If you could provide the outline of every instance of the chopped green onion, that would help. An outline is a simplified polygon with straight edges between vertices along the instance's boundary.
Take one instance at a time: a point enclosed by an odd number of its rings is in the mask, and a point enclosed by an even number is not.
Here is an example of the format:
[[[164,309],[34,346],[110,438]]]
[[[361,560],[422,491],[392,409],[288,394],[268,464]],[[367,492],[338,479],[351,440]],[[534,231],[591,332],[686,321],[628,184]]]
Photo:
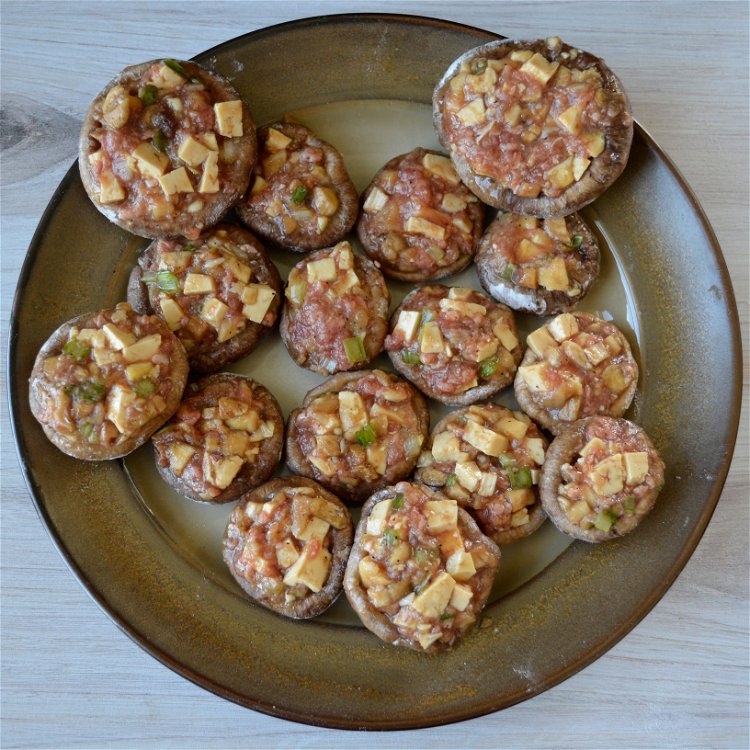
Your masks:
[[[439,555],[435,548],[427,547],[417,547],[414,551],[414,559],[417,564],[422,564],[429,563]]]
[[[87,381],[89,382],[68,385],[64,390],[66,394],[71,395],[74,399],[98,402],[104,399],[106,392],[106,386],[101,382]]]
[[[88,345],[76,338],[72,338],[62,348],[63,353],[68,355],[74,359],[77,363],[81,364],[87,360],[91,351]]]
[[[144,86],[140,93],[140,98],[145,105],[152,105],[158,101],[158,88],[152,84],[148,84]]]
[[[166,153],[167,143],[167,139],[165,135],[162,131],[157,129],[154,133],[152,141],[155,148],[158,152]]]
[[[301,305],[304,301],[307,290],[307,281],[298,281],[289,285],[288,292],[289,298],[294,305]]]
[[[449,474],[445,482],[444,486],[448,487],[452,487],[456,484],[457,480],[458,479],[456,474],[454,473],[450,473],[452,474]]]
[[[532,485],[531,471],[526,467],[521,467],[517,469],[510,469],[508,473],[512,489],[529,489]]]
[[[439,619],[444,621],[452,619],[456,616],[455,615],[454,613],[444,613],[440,615]]]
[[[478,58],[471,61],[470,67],[471,73],[475,75],[483,73],[486,70],[488,63],[486,58]]]
[[[401,358],[404,363],[408,365],[418,365],[422,363],[420,356],[416,351],[406,350],[401,351]]]
[[[392,509],[397,510],[401,509],[403,507],[403,503],[404,497],[403,493],[397,493],[395,497],[392,499],[391,506]]]
[[[582,235],[574,235],[571,239],[570,243],[567,246],[573,249],[577,249],[581,247],[583,240]]]
[[[190,78],[187,72],[181,64],[177,61],[173,59],[164,59],[164,64],[171,69],[176,72],[180,75],[185,78]]]
[[[515,460],[512,455],[508,454],[500,454],[499,459],[500,463],[503,469],[508,470],[512,468],[515,464]]]
[[[624,501],[624,507],[627,513],[632,513],[635,511],[635,495],[627,495]]]
[[[291,197],[293,202],[299,204],[304,202],[308,194],[308,190],[303,186],[298,186],[293,192]]]
[[[355,432],[355,436],[361,446],[369,446],[376,442],[377,437],[374,428],[372,424],[368,424]]]
[[[497,357],[490,357],[480,362],[479,375],[483,378],[490,378],[496,373],[498,365]]]
[[[608,532],[617,521],[617,517],[609,510],[601,510],[594,522],[594,527],[604,532]]]
[[[384,532],[384,539],[385,543],[389,546],[394,546],[398,540],[398,533],[395,529],[387,528]]]
[[[150,378],[142,378],[135,383],[134,388],[136,395],[142,398],[145,398],[153,394],[156,390],[156,383]]]
[[[358,362],[366,361],[367,357],[363,342],[360,336],[344,339],[343,343],[344,349],[348,360],[350,364],[354,364]]]
[[[191,243],[187,243],[184,247],[184,251],[192,253],[196,251],[198,249]]]
[[[503,270],[502,274],[502,278],[509,281],[511,280],[516,267],[514,264],[509,263]]]
[[[82,434],[87,439],[89,443],[95,443],[99,441],[95,432],[95,427],[92,423],[84,422],[79,425],[79,430]]]
[[[156,273],[143,275],[142,280],[148,284],[155,283],[160,290],[169,293],[174,293],[180,291],[180,284],[176,275],[172,271],[164,270]]]

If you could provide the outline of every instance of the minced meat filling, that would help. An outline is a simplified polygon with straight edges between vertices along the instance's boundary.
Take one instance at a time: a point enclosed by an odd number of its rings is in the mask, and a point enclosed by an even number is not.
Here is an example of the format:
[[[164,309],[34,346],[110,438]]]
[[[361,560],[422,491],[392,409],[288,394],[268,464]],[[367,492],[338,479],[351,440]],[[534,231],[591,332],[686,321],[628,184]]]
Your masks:
[[[269,309],[277,292],[267,284],[259,283],[257,261],[252,258],[253,247],[237,244],[226,230],[218,229],[192,242],[158,239],[151,264],[143,269],[142,280],[147,284],[152,308],[162,317],[182,342],[189,355],[211,349],[241,333],[250,322],[272,327],[276,319],[276,313]]]
[[[359,541],[363,553],[358,566],[358,575],[370,604],[396,626],[402,636],[426,650],[437,642],[450,646],[473,625],[483,604],[477,572],[488,565],[494,564],[494,557],[483,540],[469,540],[462,533],[458,518],[458,505],[455,500],[439,495],[420,485],[404,482],[394,486],[392,496],[375,504],[367,518],[365,532]]]
[[[531,361],[519,366],[518,374],[528,389],[529,397],[554,419],[569,422],[591,415],[621,411],[622,400],[629,398],[630,388],[638,377],[638,368],[625,338],[615,325],[588,313],[563,313],[527,337],[528,348],[533,354]]]
[[[660,489],[660,473],[654,470],[655,465],[661,463],[655,455],[653,447],[640,430],[636,430],[625,420],[599,418],[591,421],[585,430],[582,447],[572,459],[561,467],[561,482],[558,488],[558,502],[570,521],[584,529],[594,528],[606,532],[617,526],[618,520],[641,514],[655,492]]]
[[[91,444],[113,446],[130,439],[139,429],[165,409],[168,396],[174,385],[170,376],[174,338],[166,336],[163,324],[157,317],[134,314],[128,304],[121,303],[113,310],[103,311],[84,328],[71,327],[67,341],[59,353],[44,360],[38,391],[45,417],[43,421],[56,432],[72,435],[77,433]]]
[[[153,437],[153,441],[159,465],[166,466],[201,498],[208,500],[216,497],[229,486],[246,463],[252,464],[257,460],[264,441],[273,437],[276,431],[275,412],[254,394],[252,385],[244,379],[239,378],[230,384],[226,379],[221,385],[221,396],[216,397],[215,389],[198,393],[185,399],[168,425]]]
[[[509,309],[468,288],[435,285],[418,288],[405,299],[394,329],[386,339],[385,350],[399,356],[405,364],[414,367],[418,376],[437,394],[457,395],[488,381],[512,379],[520,353],[520,344],[513,314]]]
[[[331,373],[354,369],[369,359],[366,352],[365,343],[378,320],[384,327],[387,316],[388,293],[384,283],[370,284],[359,261],[355,257],[348,242],[340,242],[330,252],[315,254],[315,260],[303,261],[293,268],[289,275],[286,293],[287,302],[294,314],[288,325],[288,335],[297,347],[315,354],[316,360],[322,362],[324,369]]]
[[[227,530],[227,542],[231,547],[242,547],[233,564],[235,571],[250,582],[261,595],[288,604],[319,592],[325,585],[331,568],[332,552],[332,530],[341,530],[352,523],[345,510],[317,494],[314,489],[306,487],[289,487],[275,493],[264,502],[249,501],[234,510]]]
[[[422,453],[418,462],[418,479],[456,500],[474,516],[483,532],[492,535],[527,525],[530,520],[529,511],[539,503],[537,488],[540,470],[545,458],[546,442],[534,423],[523,412],[514,412],[495,404],[472,405],[448,421],[440,431],[433,434],[431,449]]]
[[[385,475],[389,467],[414,460],[419,453],[424,438],[415,406],[411,386],[385,372],[376,370],[346,384],[343,390],[324,394],[314,399],[298,413],[295,419],[300,450],[319,476],[325,479],[333,478],[345,485],[354,487],[363,482],[375,482]]]
[[[399,159],[398,163],[380,172],[367,190],[360,222],[374,249],[371,254],[383,262],[385,267],[391,266],[403,272],[422,271],[428,275],[453,264],[461,258],[473,255],[475,242],[475,225],[478,220],[475,206],[477,200],[460,181],[451,162],[447,157],[420,149],[416,149]]]
[[[622,98],[608,92],[597,66],[577,66],[578,50],[554,54],[561,43],[553,37],[548,56],[531,50],[517,49],[500,59],[477,57],[463,62],[458,73],[450,80],[445,93],[445,129],[452,147],[467,160],[474,172],[481,176],[489,176],[519,196],[535,198],[541,193],[554,198],[585,175],[593,158],[601,154],[605,147],[607,130],[628,118]]]
[[[164,60],[149,67],[139,80],[126,81],[109,89],[97,113],[97,125],[90,131],[90,137],[101,145],[87,157],[99,185],[99,202],[116,205],[119,218],[126,221],[141,217],[154,220],[165,219],[184,212],[197,214],[220,197],[238,155],[236,139],[243,136],[243,105],[240,100],[220,101],[200,76],[190,75],[178,61]],[[194,236],[201,230],[197,225]]]
[[[485,236],[489,240],[488,251],[498,256],[500,273],[505,280],[519,287],[535,290],[542,289],[551,292],[562,292],[573,298],[581,296],[586,273],[579,250],[584,240],[583,235],[570,233],[565,217],[540,220],[534,217],[524,217],[506,213],[500,215],[489,227]]]
[[[260,150],[259,161],[247,203],[248,208],[258,214],[263,214],[273,222],[282,238],[300,235],[313,239],[325,232],[334,216],[340,211],[342,203],[335,181],[329,170],[329,162],[333,157],[322,147],[311,143],[312,134],[301,126],[289,130],[289,135],[273,127],[260,131]]]

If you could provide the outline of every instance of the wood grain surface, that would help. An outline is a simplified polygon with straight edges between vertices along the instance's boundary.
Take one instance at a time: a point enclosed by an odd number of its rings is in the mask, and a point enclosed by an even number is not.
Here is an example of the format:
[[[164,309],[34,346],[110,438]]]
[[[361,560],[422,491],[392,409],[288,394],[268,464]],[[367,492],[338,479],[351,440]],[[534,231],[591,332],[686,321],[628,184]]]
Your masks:
[[[55,549],[36,514],[19,469],[4,398],[2,408],[2,738],[3,748],[84,748],[365,747],[642,748],[748,748],[748,422],[745,408],[733,464],[715,515],[693,557],[665,597],[625,639],[588,668],[540,696],[496,714],[445,727],[373,736],[319,729],[276,719],[235,706],[178,677],[131,642],[86,595]],[[748,316],[748,4],[744,2],[298,2],[33,2],[5,0],[2,4],[2,105],[0,141],[2,148],[2,326],[6,358],[8,321],[18,274],[33,232],[55,188],[75,158],[78,129],[90,100],[121,67],[159,56],[188,57],[242,33],[295,18],[342,12],[385,11],[442,17],[522,39],[554,35],[603,56],[624,82],[636,117],[673,159],[695,192],[715,230],[732,277],[746,345]]]

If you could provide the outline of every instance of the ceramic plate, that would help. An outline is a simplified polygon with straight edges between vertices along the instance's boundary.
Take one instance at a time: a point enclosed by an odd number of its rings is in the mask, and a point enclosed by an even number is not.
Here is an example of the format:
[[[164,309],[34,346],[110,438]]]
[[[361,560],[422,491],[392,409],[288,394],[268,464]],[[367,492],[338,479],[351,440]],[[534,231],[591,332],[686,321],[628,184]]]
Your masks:
[[[569,541],[547,524],[530,538],[505,549],[503,564],[482,624],[452,653],[431,656],[386,646],[363,628],[343,598],[321,618],[307,622],[288,621],[256,606],[242,595],[221,562],[220,541],[230,506],[206,507],[178,497],[157,478],[148,446],[122,461],[86,464],[67,457],[49,444],[29,412],[27,380],[39,346],[63,320],[124,300],[127,276],[145,242],[108,223],[85,196],[75,164],[62,182],[41,221],[22,270],[13,312],[9,356],[12,415],[21,463],[41,517],[66,561],[92,596],[127,634],[170,668],[223,697],[275,716],[332,727],[381,729],[432,726],[495,711],[543,691],[590,663],[625,635],[658,601],[687,561],[710,519],[728,470],[738,422],[740,391],[740,357],[737,313],[721,252],[697,201],[667,157],[639,126],[624,176],[583,213],[599,234],[604,254],[602,279],[581,306],[615,320],[636,348],[642,370],[636,402],[628,415],[647,429],[667,463],[667,484],[652,515],[629,538],[598,546]],[[290,112],[340,148],[359,190],[386,160],[417,145],[437,147],[430,116],[431,90],[451,61],[462,52],[495,37],[487,32],[440,21],[402,16],[362,15],[302,20],[254,32],[199,55],[197,59],[232,79],[261,125]],[[277,336],[229,369],[254,376],[274,391],[287,414],[321,378],[294,366]],[[473,268],[449,281],[478,287]],[[296,258],[278,253],[273,256],[284,276]],[[394,306],[410,287],[393,284]],[[539,323],[522,318],[523,331]],[[509,405],[513,396],[505,393],[498,400]]]

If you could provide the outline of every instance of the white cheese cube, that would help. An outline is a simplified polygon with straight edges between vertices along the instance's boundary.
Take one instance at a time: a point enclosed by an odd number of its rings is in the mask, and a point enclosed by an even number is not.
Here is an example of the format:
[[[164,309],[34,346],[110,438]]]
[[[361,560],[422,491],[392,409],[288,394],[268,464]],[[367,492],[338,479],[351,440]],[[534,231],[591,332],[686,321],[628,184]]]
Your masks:
[[[177,476],[181,476],[184,470],[193,457],[197,452],[195,448],[186,443],[178,442],[170,445],[168,449],[168,457],[170,470]]]
[[[426,618],[437,618],[444,612],[447,607],[456,584],[456,582],[447,572],[441,572],[416,596],[412,602],[411,606]]]
[[[520,71],[531,75],[543,84],[546,84],[556,71],[559,66],[559,62],[550,62],[544,56],[539,53],[535,53],[521,66]]]
[[[203,163],[210,151],[206,146],[194,138],[189,134],[181,143],[178,149],[178,157],[190,166],[196,167]]]
[[[238,100],[222,102],[214,104],[214,111],[217,123],[217,130],[220,135],[227,137],[239,137],[243,135],[243,115],[242,102]]]
[[[299,558],[299,553],[292,539],[290,538],[285,538],[276,550],[276,556],[278,565],[283,569],[286,569],[292,566]]]
[[[220,188],[219,177],[218,156],[218,152],[210,151],[206,157],[198,189],[198,192],[208,194],[218,192]]]
[[[158,352],[161,344],[161,334],[151,334],[140,339],[123,349],[123,357],[128,362],[135,362],[149,360]]]
[[[339,402],[339,415],[344,432],[354,432],[364,427],[368,421],[367,411],[363,400],[360,394],[356,392],[344,390],[338,394]]]
[[[422,338],[420,346],[421,353],[439,353],[443,352],[445,348],[441,332],[436,321],[431,321],[424,324],[422,331]]]
[[[307,272],[308,282],[311,284],[317,281],[331,281],[335,280],[337,274],[335,261],[332,257],[329,257],[307,263]]]
[[[181,167],[161,176],[158,179],[164,193],[168,197],[177,193],[186,193],[193,192],[193,187],[185,167]]]
[[[446,562],[446,571],[457,581],[466,581],[472,578],[476,574],[476,569],[472,558],[470,554],[464,550],[459,550],[452,555]]]
[[[394,330],[402,331],[405,343],[409,343],[414,339],[421,317],[420,311],[404,310],[400,310],[397,324]]]
[[[625,471],[623,465],[623,457],[621,453],[608,457],[597,464],[589,473],[590,480],[594,490],[600,496],[609,496],[615,494],[623,489],[625,481]]]
[[[384,208],[388,201],[388,196],[376,186],[370,192],[363,205],[363,210],[367,212],[376,213]]]
[[[573,336],[580,331],[575,316],[570,313],[563,313],[555,318],[547,324],[547,328],[556,341],[561,342]]]
[[[503,435],[488,429],[475,422],[468,422],[465,427],[463,439],[478,450],[488,455],[497,457],[503,453],[508,449],[509,443],[508,439]]]
[[[331,553],[324,549],[319,549],[315,557],[311,556],[310,546],[306,545],[298,559],[285,575],[283,580],[284,584],[291,587],[298,584],[302,584],[315,593],[319,592],[323,586],[327,577],[330,566]]]
[[[221,489],[226,489],[231,483],[243,465],[244,459],[238,456],[223,457],[217,454],[213,454],[206,452],[203,459],[203,473],[206,481]]]
[[[274,152],[286,149],[289,144],[291,143],[292,139],[284,134],[280,131],[274,128],[268,128],[265,144],[266,150]]]
[[[180,326],[180,322],[184,314],[181,307],[179,305],[174,299],[167,297],[159,299],[159,303],[162,314],[168,326],[172,331],[177,330]]]
[[[509,326],[501,321],[500,321],[493,327],[493,333],[497,338],[505,349],[509,351],[516,349],[519,345],[518,339]]]
[[[373,536],[381,536],[385,529],[387,517],[392,503],[392,499],[388,498],[377,503],[372,509],[366,523],[366,534]]]
[[[128,346],[132,345],[136,341],[136,337],[132,333],[123,330],[111,323],[108,323],[103,326],[103,330],[111,347],[117,350],[121,350]]]
[[[645,479],[648,474],[649,468],[648,454],[645,452],[629,452],[623,454],[626,472],[626,484],[631,485],[635,485],[639,484]]]
[[[445,500],[437,500],[427,501],[424,506],[428,529],[431,533],[436,534],[456,528],[457,526],[458,504],[453,500],[447,499]]]
[[[481,479],[482,473],[475,461],[457,463],[454,470],[459,483],[470,492],[473,492],[477,487]]]
[[[473,592],[470,587],[457,583],[454,587],[449,604],[453,608],[460,612],[464,612],[469,605],[473,597]]]
[[[548,350],[553,350],[557,348],[557,344],[551,335],[546,326],[543,326],[530,333],[527,337],[526,343],[537,356],[537,357],[542,358]]]
[[[213,327],[217,329],[229,310],[228,306],[216,297],[208,297],[203,303],[199,314],[201,318]]]
[[[436,462],[459,462],[467,459],[468,455],[460,450],[460,443],[457,436],[449,432],[440,432],[433,438],[432,454]]]
[[[405,227],[406,232],[423,235],[435,240],[441,241],[445,239],[445,228],[426,219],[412,215],[407,220]]]
[[[124,199],[126,195],[123,187],[119,180],[109,171],[102,171],[99,176],[100,189],[99,198],[101,203],[106,204],[118,202]]]
[[[466,125],[476,125],[484,122],[486,115],[486,110],[484,101],[481,97],[471,101],[471,102],[459,110],[456,114],[459,119]]]
[[[427,153],[423,156],[422,163],[425,169],[433,174],[438,176],[444,179],[453,185],[458,185],[460,180],[451,161],[448,157],[431,153]]]
[[[213,278],[207,275],[194,273],[188,273],[183,284],[183,294],[205,294],[215,291],[215,283]]]
[[[249,320],[256,323],[262,323],[263,320],[275,296],[275,291],[266,285],[248,284],[246,290],[255,289],[255,301],[243,305],[243,315]]]
[[[316,539],[322,541],[325,537],[330,527],[329,523],[321,518],[313,517],[298,534],[297,536],[300,540],[307,541],[311,539]]]
[[[107,407],[106,418],[113,423],[120,433],[125,433],[128,425],[127,412],[128,408],[136,399],[136,395],[128,388],[123,387],[119,384],[115,384],[110,391],[107,397]]]
[[[169,157],[165,154],[158,152],[149,142],[142,142],[133,152],[137,167],[142,175],[150,177],[159,177],[164,174],[170,163]]]
[[[525,446],[530,456],[540,467],[544,462],[545,455],[544,442],[541,438],[527,438],[525,441]]]
[[[497,480],[497,475],[493,472],[482,472],[481,479],[477,492],[477,494],[483,497],[491,496],[495,491]]]

